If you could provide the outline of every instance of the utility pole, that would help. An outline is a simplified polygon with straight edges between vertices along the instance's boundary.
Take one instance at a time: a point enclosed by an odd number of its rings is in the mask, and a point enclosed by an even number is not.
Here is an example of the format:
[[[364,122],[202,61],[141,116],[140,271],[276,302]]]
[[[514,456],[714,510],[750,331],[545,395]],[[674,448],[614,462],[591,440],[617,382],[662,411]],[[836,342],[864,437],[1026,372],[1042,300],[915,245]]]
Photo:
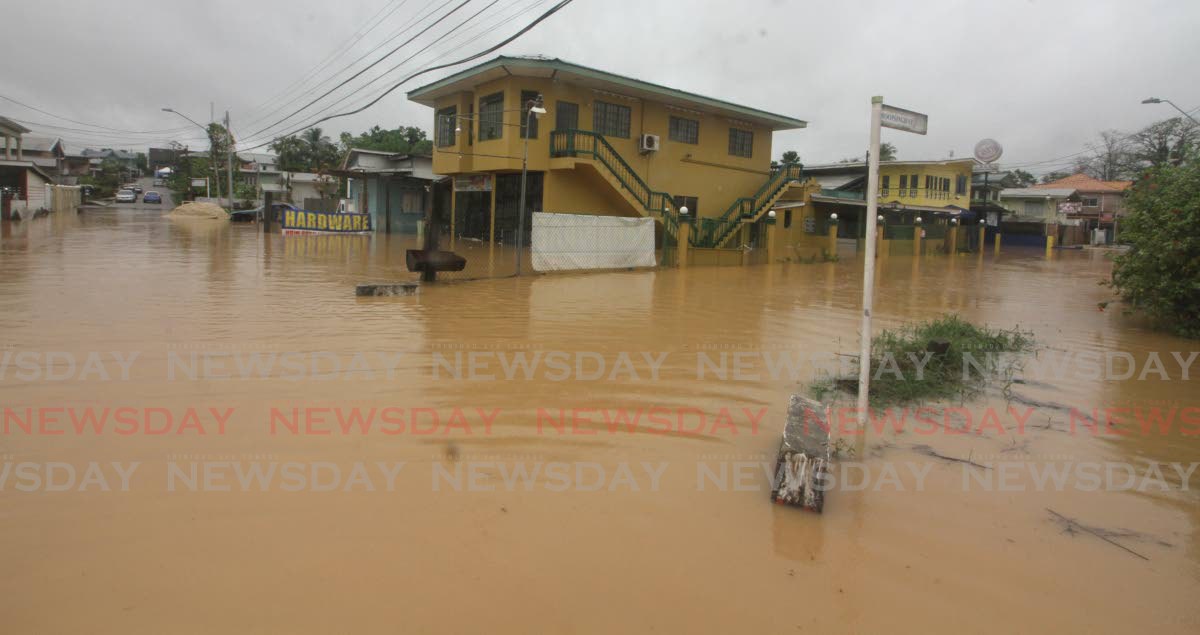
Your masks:
[[[228,195],[229,209],[232,212],[234,208],[234,185],[232,167],[234,155],[234,140],[232,136],[229,113],[226,109],[225,118],[225,126],[228,145],[227,164]]]

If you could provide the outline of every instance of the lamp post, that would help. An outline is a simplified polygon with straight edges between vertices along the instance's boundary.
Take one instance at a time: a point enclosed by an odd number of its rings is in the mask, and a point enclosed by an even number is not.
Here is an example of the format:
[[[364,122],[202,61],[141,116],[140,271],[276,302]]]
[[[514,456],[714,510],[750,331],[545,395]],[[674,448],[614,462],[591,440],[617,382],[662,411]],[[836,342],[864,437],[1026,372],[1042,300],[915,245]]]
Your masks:
[[[1200,122],[1168,99],[1164,99],[1152,97],[1142,100],[1141,104],[1155,104],[1166,103],[1170,105],[1194,123],[1200,126]]]
[[[533,118],[547,113],[544,105],[543,96],[539,93],[535,99],[527,101],[526,106],[527,111],[523,148],[521,186],[519,202],[519,213],[516,258],[516,275],[520,276],[522,272],[522,258],[526,209],[526,195],[528,144]]]

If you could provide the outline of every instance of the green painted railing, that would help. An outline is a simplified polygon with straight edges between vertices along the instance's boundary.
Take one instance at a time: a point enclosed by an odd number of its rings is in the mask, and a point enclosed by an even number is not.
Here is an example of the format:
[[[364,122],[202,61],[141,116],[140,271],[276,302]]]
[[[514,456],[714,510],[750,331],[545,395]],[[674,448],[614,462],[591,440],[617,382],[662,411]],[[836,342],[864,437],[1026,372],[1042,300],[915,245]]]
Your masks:
[[[723,222],[710,225],[712,232],[699,231],[698,246],[717,247],[736,230],[736,224],[743,218],[757,216],[788,184],[801,180],[803,166],[799,164],[785,164],[773,169],[770,176],[753,196],[737,198],[718,219]]]
[[[552,131],[550,150],[552,157],[589,157],[604,165],[617,181],[649,212],[660,217],[663,221],[664,229],[671,238],[677,240],[679,220],[673,197],[669,193],[652,190],[602,135],[591,131],[569,129]]]

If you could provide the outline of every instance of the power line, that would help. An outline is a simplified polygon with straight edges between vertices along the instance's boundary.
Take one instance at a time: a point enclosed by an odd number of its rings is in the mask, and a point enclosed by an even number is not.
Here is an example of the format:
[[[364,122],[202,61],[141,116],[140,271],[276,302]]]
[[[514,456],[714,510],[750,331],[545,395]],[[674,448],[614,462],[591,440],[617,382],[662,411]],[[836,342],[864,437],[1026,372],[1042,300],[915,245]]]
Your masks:
[[[249,125],[253,126],[277,113],[287,106],[289,102],[300,98],[304,95],[313,93],[321,87],[334,80],[337,76],[351,68],[360,61],[413,28],[437,11],[439,7],[427,13],[424,12],[437,1],[431,0],[416,12],[417,17],[408,25],[390,34],[382,41],[342,68],[332,73],[309,88],[296,94],[291,100],[282,100],[271,110],[253,119]],[[450,0],[447,0],[442,6],[448,4]]]
[[[424,63],[429,64],[442,59],[472,43],[484,36],[495,32],[500,27],[545,3],[548,0],[535,0],[534,2],[499,21],[489,25],[478,25],[474,28],[481,28],[485,30],[465,41],[437,55]],[[325,107],[312,115],[318,117],[330,110],[339,103],[343,102],[365,89],[368,85],[364,85],[353,92],[344,96],[336,102]],[[363,99],[356,102],[355,106],[362,105],[377,97],[381,97],[391,89],[385,88],[379,92],[369,95],[365,95]],[[371,83],[385,77],[404,63],[395,66],[387,72],[374,79]],[[320,121],[314,120],[313,122],[297,128],[298,132]],[[280,136],[289,136],[295,132],[284,135]],[[458,35],[460,37],[466,33]]]
[[[159,134],[179,132],[187,129],[185,127],[161,130],[139,131],[125,130],[93,124],[72,119],[46,111],[37,107],[26,104],[10,97],[0,94],[0,98],[18,105],[52,117],[73,123],[99,129],[115,132],[130,134]]]
[[[277,99],[286,95],[296,88],[302,85],[347,51],[368,34],[406,4],[409,0],[393,0],[389,0],[352,35],[335,49],[320,63],[299,79],[294,81],[282,90],[258,105],[253,107],[250,112],[260,110]],[[381,18],[379,17],[387,7],[392,5],[396,5]]]
[[[574,0],[561,0],[514,34],[494,45],[475,54],[447,63],[428,67],[409,75],[393,85],[387,90],[366,104],[356,109],[344,112],[326,116],[283,136],[289,136],[299,131],[325,121],[357,114],[371,107],[392,92],[413,79],[429,72],[463,64],[472,61],[497,50],[519,38],[542,22],[570,4]],[[269,145],[271,140],[246,149],[250,150]]]
[[[250,137],[255,137],[266,131],[283,123],[358,77],[398,51],[403,47],[445,20],[473,0],[463,0],[462,2],[433,22],[416,34],[378,59],[328,90],[321,95],[271,125],[252,133]],[[446,4],[453,0],[447,0]]]
[[[494,0],[474,14],[439,36],[422,48],[389,69],[360,86],[354,91],[343,96],[310,116],[319,116],[351,98],[361,91],[387,76],[446,39],[450,38],[454,33],[496,4],[499,0]],[[489,28],[493,30],[535,7],[546,0],[535,0],[537,1]],[[455,47],[460,48],[474,41],[486,33],[485,32]],[[433,61],[444,57],[454,50],[452,49],[429,61]],[[458,38],[466,34],[461,33]]]

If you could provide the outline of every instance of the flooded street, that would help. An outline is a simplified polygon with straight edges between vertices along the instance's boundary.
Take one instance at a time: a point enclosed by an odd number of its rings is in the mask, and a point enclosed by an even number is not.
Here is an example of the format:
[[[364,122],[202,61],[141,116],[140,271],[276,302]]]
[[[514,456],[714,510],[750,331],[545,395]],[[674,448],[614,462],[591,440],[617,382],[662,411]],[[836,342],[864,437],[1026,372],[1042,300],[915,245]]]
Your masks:
[[[377,236],[260,237],[257,225],[167,221],[155,211],[113,209],[6,225],[0,245],[0,353],[39,352],[23,371],[12,359],[0,379],[0,463],[11,466],[0,494],[0,631],[14,633],[779,632],[1196,632],[1200,625],[1199,474],[1162,473],[1168,488],[1037,488],[1017,465],[1188,464],[1200,457],[1200,437],[1188,434],[1187,409],[1200,407],[1200,363],[1186,380],[1171,351],[1187,356],[1197,344],[1155,332],[1104,303],[1110,262],[1101,252],[1020,250],[955,257],[889,257],[878,266],[877,330],[955,312],[971,322],[1033,331],[1040,359],[1123,351],[1135,361],[1131,378],[1113,380],[1078,371],[1021,382],[952,405],[976,423],[999,412],[1003,430],[870,433],[857,469],[874,480],[864,488],[833,488],[822,516],[770,503],[768,478],[791,395],[819,376],[811,365],[779,373],[780,354],[846,356],[857,352],[862,263],[802,264],[501,278],[423,287],[415,298],[355,298],[357,282],[405,279],[403,242]],[[1118,434],[1072,425],[1072,413],[1153,406],[1174,411],[1173,425]],[[71,418],[125,408],[120,424],[76,429]],[[1112,534],[1067,531],[1049,510]],[[302,466],[270,482],[241,469]],[[1138,378],[1155,351],[1169,374]],[[982,469],[929,455],[924,448],[993,467]],[[83,487],[91,463],[107,487]],[[648,412],[662,425],[625,425]],[[386,413],[369,429],[350,419]]]

